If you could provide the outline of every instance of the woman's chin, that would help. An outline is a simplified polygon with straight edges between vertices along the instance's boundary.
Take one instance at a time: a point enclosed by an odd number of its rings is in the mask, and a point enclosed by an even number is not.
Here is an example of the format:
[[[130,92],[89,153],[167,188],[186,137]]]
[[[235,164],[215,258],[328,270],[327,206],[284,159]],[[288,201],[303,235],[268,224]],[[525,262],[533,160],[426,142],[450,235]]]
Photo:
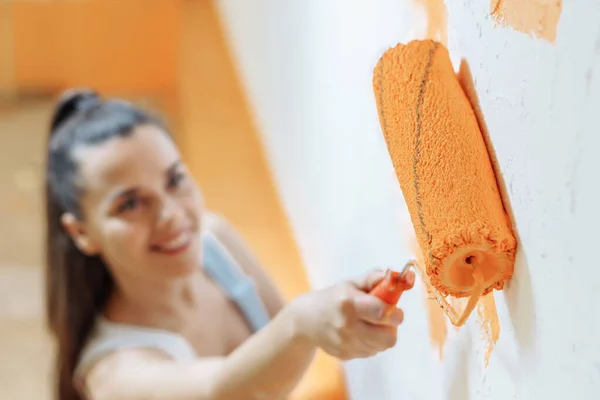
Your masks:
[[[166,277],[178,278],[187,276],[192,275],[200,270],[200,262],[191,262],[187,261],[185,262],[181,262],[163,263],[160,266],[161,274]]]
[[[163,274],[176,277],[192,274],[198,271],[201,265],[201,254],[199,246],[192,244],[187,248],[177,252],[155,253],[154,258],[155,263],[162,272]]]

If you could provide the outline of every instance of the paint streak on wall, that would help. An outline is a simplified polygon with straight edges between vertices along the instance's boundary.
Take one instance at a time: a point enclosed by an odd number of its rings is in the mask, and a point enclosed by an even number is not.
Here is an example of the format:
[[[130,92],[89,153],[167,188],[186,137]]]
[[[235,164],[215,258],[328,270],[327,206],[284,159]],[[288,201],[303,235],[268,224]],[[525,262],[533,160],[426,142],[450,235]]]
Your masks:
[[[500,334],[500,326],[494,298],[493,291],[479,300],[478,307],[478,315],[482,330],[482,337],[485,343],[484,362],[486,368],[489,364],[489,360]]]
[[[445,317],[436,300],[427,296],[426,305],[428,316],[429,327],[431,343],[437,348],[440,360],[443,359],[443,348],[447,338],[447,327]]]
[[[553,42],[556,38],[556,32],[558,23],[562,9],[562,0],[491,0],[491,14],[498,26],[509,26],[518,31]]]
[[[510,210],[508,194],[506,192],[506,188],[494,149],[490,140],[489,133],[478,98],[474,80],[467,60],[462,59],[458,73],[459,82],[469,101],[473,109],[477,119],[480,130],[484,139],[497,181],[499,190],[502,198],[504,207],[508,211],[511,221],[515,221]],[[499,319],[494,298],[492,292],[478,301],[478,320],[482,330],[482,336],[486,350],[484,354],[484,363],[487,368],[490,358],[500,334],[500,328]]]
[[[427,15],[427,33],[425,38],[437,40],[447,46],[447,11],[443,0],[415,0],[417,4],[423,5]]]
[[[410,254],[413,254],[417,261],[418,269],[418,274],[421,278],[426,289],[425,294],[425,308],[427,312],[430,337],[430,341],[433,347],[438,349],[439,358],[443,360],[443,349],[447,339],[447,326],[445,316],[439,304],[432,295],[427,279],[427,275],[423,266],[425,265],[423,255],[417,242],[414,232],[406,232],[405,237],[410,238],[407,242],[407,248]]]

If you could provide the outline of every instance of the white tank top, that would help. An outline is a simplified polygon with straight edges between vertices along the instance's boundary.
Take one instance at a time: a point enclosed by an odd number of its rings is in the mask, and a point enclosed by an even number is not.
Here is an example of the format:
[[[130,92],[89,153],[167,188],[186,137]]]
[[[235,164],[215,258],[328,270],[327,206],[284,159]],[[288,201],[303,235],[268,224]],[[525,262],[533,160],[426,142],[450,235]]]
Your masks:
[[[109,353],[125,349],[140,348],[151,348],[160,350],[178,361],[189,361],[195,359],[197,355],[193,347],[184,337],[174,332],[160,329],[111,322],[102,316],[97,316],[94,329],[81,354],[75,373],[75,378],[79,381],[85,377],[87,373],[94,364]],[[211,233],[206,233],[202,236],[203,244],[203,268],[223,289],[229,298],[236,303],[253,331],[257,331],[269,322],[269,316],[252,279],[244,273],[235,260]]]

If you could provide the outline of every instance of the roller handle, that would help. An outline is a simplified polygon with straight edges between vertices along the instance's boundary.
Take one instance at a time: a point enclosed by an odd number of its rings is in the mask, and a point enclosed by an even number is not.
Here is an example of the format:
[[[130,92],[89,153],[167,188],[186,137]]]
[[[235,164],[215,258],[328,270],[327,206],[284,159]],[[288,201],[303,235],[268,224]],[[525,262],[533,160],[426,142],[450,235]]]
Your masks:
[[[379,298],[390,305],[396,305],[404,291],[412,287],[414,283],[414,274],[405,275],[406,269],[401,272],[398,272],[387,269],[385,277],[368,293]]]

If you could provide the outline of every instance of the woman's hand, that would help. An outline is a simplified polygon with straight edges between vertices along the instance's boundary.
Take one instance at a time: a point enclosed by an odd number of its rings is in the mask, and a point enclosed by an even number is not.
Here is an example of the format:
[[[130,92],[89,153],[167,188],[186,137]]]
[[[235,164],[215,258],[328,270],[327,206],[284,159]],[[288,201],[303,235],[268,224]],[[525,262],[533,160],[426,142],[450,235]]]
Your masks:
[[[401,309],[389,305],[378,298],[367,293],[384,277],[384,271],[374,270],[357,279],[339,284],[329,288],[307,293],[298,297],[292,305],[297,316],[296,321],[298,333],[309,340],[329,354],[344,360],[359,358],[370,357],[395,345],[397,336],[397,327],[403,320],[403,313]]]

